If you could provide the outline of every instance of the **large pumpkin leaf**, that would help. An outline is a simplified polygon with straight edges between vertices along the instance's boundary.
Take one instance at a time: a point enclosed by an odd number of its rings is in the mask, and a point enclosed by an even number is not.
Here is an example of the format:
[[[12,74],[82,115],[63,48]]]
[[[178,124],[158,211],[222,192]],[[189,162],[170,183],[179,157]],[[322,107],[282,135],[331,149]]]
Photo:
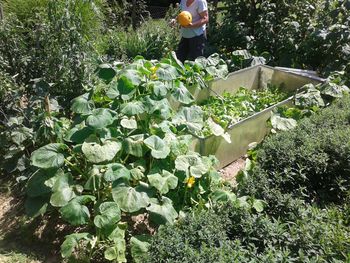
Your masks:
[[[137,129],[137,124],[136,120],[132,118],[128,119],[129,118],[123,118],[120,123],[122,127],[126,128],[127,129],[132,130]]]
[[[154,94],[158,97],[162,98],[166,97],[169,90],[170,90],[170,86],[166,83],[159,81],[154,81],[147,84],[152,88]]]
[[[178,182],[178,178],[173,174],[165,170],[164,169],[160,175],[160,173],[150,174],[147,177],[149,181],[151,186],[155,187],[161,194],[165,194],[169,192],[170,189],[175,189],[177,186]]]
[[[157,199],[152,199],[152,202],[150,206],[146,208],[150,213],[150,218],[154,223],[158,225],[165,224],[173,224],[175,220],[178,216],[178,214],[174,208],[171,199],[170,199],[166,197],[162,197],[162,200],[160,204]]]
[[[47,209],[49,201],[49,196],[39,196],[37,197],[28,197],[25,202],[25,208],[26,212],[29,217],[36,217],[45,213]]]
[[[63,170],[59,169],[46,169],[44,170],[39,170],[32,175],[28,181],[27,184],[26,192],[28,196],[32,197],[36,197],[47,194],[51,192],[52,184],[51,186],[46,182],[52,178],[58,178],[58,177],[63,175],[64,174]]]
[[[172,95],[175,99],[181,103],[186,105],[192,103],[194,100],[193,96],[183,84],[181,81],[175,81],[175,87],[173,91],[172,90]]]
[[[92,237],[90,233],[73,233],[75,234],[68,235],[65,237],[65,241],[62,243],[61,248],[61,254],[63,258],[67,258],[71,256],[76,246],[78,246],[79,242],[83,239],[87,241],[91,241],[92,239]]]
[[[106,94],[110,99],[114,99],[120,95],[120,93],[118,89],[118,83],[117,81],[113,81],[109,84],[109,88],[106,93]]]
[[[72,100],[72,102],[71,111],[76,112],[74,113],[86,115],[91,114],[94,107],[94,103],[93,102],[90,98],[90,94],[88,93],[86,93]]]
[[[162,139],[155,135],[152,135],[152,136],[144,140],[145,145],[150,149],[151,149],[151,154],[154,158],[159,159],[165,159],[168,155],[170,153],[170,149],[167,145]]]
[[[112,182],[117,180],[121,178],[126,178],[127,180],[130,179],[130,172],[124,165],[117,163],[113,163],[115,164],[108,164],[106,172],[104,174],[104,179],[107,181]]]
[[[168,64],[163,63],[159,63],[157,66],[158,70],[157,68],[156,74],[159,80],[162,80],[169,81],[177,79],[178,75],[177,69],[175,67]]]
[[[144,98],[144,104],[146,108],[148,113],[155,117],[155,116],[159,116],[161,118],[165,120],[171,117],[171,107],[168,100],[166,99],[158,100],[154,100],[149,97],[151,96],[148,96]]]
[[[201,158],[197,155],[193,154],[189,155],[182,155],[177,157],[175,161],[175,168],[180,171],[184,171],[190,175],[196,178],[200,178],[203,175],[209,171],[209,169],[206,164],[202,162]]]
[[[68,204],[59,209],[63,219],[70,223],[70,224],[76,226],[78,225],[89,224],[90,214],[88,207],[83,204],[85,204],[92,201],[95,201],[96,197],[88,195],[83,195],[85,196],[78,196],[72,199]]]
[[[109,247],[105,250],[104,255],[105,259],[112,261],[116,260],[119,263],[127,262],[125,254],[126,254],[126,243],[124,239],[120,239],[116,241],[115,240],[115,245],[111,247]]]
[[[144,135],[142,134],[138,134],[140,135],[134,135],[129,137],[125,139],[123,143],[123,147],[126,153],[132,155],[136,157],[142,157],[144,156],[143,145],[144,144],[143,141]]]
[[[173,119],[173,123],[176,125],[186,125],[190,131],[194,132],[199,131],[203,128],[204,124],[203,117],[203,110],[198,106],[192,106],[190,107],[184,107],[175,115]]]
[[[136,212],[143,208],[147,207],[149,204],[149,199],[148,195],[144,192],[140,191],[139,192],[137,188],[129,187],[131,186],[121,185],[123,186],[118,186],[112,189],[112,193],[113,199],[119,206],[122,211],[131,213]]]
[[[92,114],[87,118],[86,123],[89,127],[96,129],[100,129],[110,125],[113,123],[114,119],[112,115],[108,109],[100,108],[98,109],[93,110]]]
[[[130,116],[142,114],[146,110],[142,102],[140,101],[134,101],[126,103],[121,106],[121,112],[126,115]]]
[[[42,147],[34,151],[31,156],[31,161],[34,166],[45,169],[54,168],[60,168],[64,163],[64,151],[69,148],[68,147],[67,145],[58,143],[53,143]]]
[[[113,202],[105,202],[101,204],[100,205],[98,209],[99,213],[99,215],[95,216],[94,221],[95,226],[99,228],[103,228],[114,225],[116,223],[121,220],[121,212],[119,207],[117,203]]]
[[[51,195],[50,202],[52,206],[57,207],[62,207],[68,204],[69,201],[75,197],[75,194],[73,190],[73,179],[71,174],[68,173],[58,176],[53,186],[52,190],[53,194]]]
[[[113,159],[116,155],[121,149],[121,143],[113,141],[107,141],[102,145],[101,145],[94,143],[83,143],[82,147],[82,151],[86,157],[89,162],[94,163],[100,163],[113,160]]]
[[[100,64],[98,68],[98,76],[102,79],[108,81],[109,81],[115,77],[116,76],[116,72],[110,64]]]
[[[150,246],[151,236],[141,235],[143,236],[140,235],[136,236],[132,236],[130,240],[131,252],[133,260],[136,263],[142,263],[144,259],[144,256],[146,256]]]

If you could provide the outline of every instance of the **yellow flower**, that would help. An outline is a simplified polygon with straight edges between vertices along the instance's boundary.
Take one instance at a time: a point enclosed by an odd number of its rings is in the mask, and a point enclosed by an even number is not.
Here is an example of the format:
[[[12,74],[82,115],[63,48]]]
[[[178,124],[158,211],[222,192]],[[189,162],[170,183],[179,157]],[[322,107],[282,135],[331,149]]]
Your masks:
[[[186,184],[187,182],[187,187],[190,188],[192,188],[195,182],[195,178],[192,176],[187,180]]]

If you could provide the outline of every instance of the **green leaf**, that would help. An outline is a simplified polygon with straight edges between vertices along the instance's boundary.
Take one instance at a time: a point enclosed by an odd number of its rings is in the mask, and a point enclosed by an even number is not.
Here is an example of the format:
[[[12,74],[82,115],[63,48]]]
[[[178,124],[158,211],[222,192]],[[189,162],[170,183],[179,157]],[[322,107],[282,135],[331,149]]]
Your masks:
[[[136,236],[132,236],[130,240],[131,252],[132,257],[134,262],[137,263],[142,263],[145,257],[146,256],[150,246],[151,236],[142,235],[138,235]]]
[[[151,153],[154,158],[159,159],[165,159],[168,155],[170,153],[170,149],[162,139],[155,135],[152,135],[152,136],[144,140],[145,145],[150,149],[151,149]]]
[[[312,84],[306,86],[303,86],[308,88],[308,90],[304,93],[297,94],[295,97],[295,105],[301,107],[305,107],[307,108],[315,106],[320,107],[324,107],[325,105],[324,100],[322,99],[320,91],[314,88]]]
[[[110,99],[114,99],[120,95],[120,93],[118,89],[118,81],[113,81],[109,84],[109,88],[106,93],[106,94]]]
[[[28,139],[34,138],[33,137],[33,130],[26,127],[21,127],[11,132],[11,139],[15,144],[19,146],[20,145],[25,141]]]
[[[163,63],[159,63],[157,66],[158,68],[156,72],[156,74],[159,80],[170,81],[177,79],[178,75],[177,69],[175,67],[168,64]]]
[[[60,170],[54,169],[48,169],[44,170],[39,170],[32,175],[28,181],[27,184],[26,192],[28,196],[32,197],[36,197],[50,193],[51,191],[52,186],[48,185],[46,182],[50,179],[56,177],[58,178],[60,176],[64,175],[64,174],[63,170],[59,169]]]
[[[158,225],[165,224],[170,223],[168,224],[173,224],[175,220],[178,216],[178,214],[174,208],[171,199],[170,199],[166,197],[162,197],[162,200],[160,204],[157,199],[152,199],[152,202],[150,206],[146,208],[150,213],[150,217],[151,221],[152,221]]]
[[[204,124],[203,117],[203,110],[198,106],[193,106],[189,107],[184,107],[180,109],[180,110],[173,119],[173,123],[176,125],[186,125],[190,131],[194,132],[199,131],[203,128]]]
[[[144,98],[144,104],[149,114],[151,114],[154,116],[158,116],[163,119],[165,120],[171,117],[171,107],[168,100],[167,99],[157,100],[153,100],[149,97],[151,96],[148,96]]]
[[[343,85],[343,86],[335,84],[336,83],[325,83],[320,87],[321,93],[321,94],[329,96],[335,98],[342,98],[344,95],[345,94],[350,92],[349,88],[347,86]]]
[[[143,141],[144,135],[142,134],[138,134],[140,135],[134,135],[129,137],[124,140],[123,147],[126,153],[132,155],[136,157],[142,157],[144,156],[143,145],[144,144]]]
[[[113,199],[119,206],[122,211],[131,213],[136,212],[143,208],[147,207],[149,204],[149,199],[148,195],[144,192],[139,192],[137,188],[135,188],[128,186],[124,185],[122,186],[118,186],[112,189],[112,193]]]
[[[112,67],[111,65],[107,64],[100,64],[98,68],[98,74],[99,78],[103,79],[104,80],[108,81],[112,79],[116,76],[116,72]]]
[[[121,112],[126,115],[130,116],[142,114],[146,110],[142,102],[140,101],[134,101],[126,103],[121,106]]]
[[[124,262],[128,262],[127,261],[125,256],[126,248],[125,240],[118,240],[115,246],[107,248],[104,253],[105,260],[106,259],[111,261],[116,260],[117,260],[118,263]]]
[[[88,126],[95,129],[100,129],[110,125],[113,123],[114,119],[108,109],[100,108],[98,109],[93,110],[92,114],[87,118],[86,122],[87,126]]]
[[[30,197],[26,199],[25,204],[25,208],[26,212],[29,217],[36,217],[40,215],[42,215],[46,212],[49,200],[49,197],[47,196],[40,196],[36,197]]]
[[[34,151],[31,156],[31,161],[34,166],[45,169],[54,168],[60,168],[64,163],[64,151],[69,148],[68,147],[67,145],[58,143],[53,143],[42,147]]]
[[[52,206],[57,207],[62,207],[68,204],[69,201],[75,197],[75,194],[72,188],[73,188],[73,179],[71,174],[66,173],[59,176],[55,182],[52,189],[53,194],[51,195],[50,202]]]
[[[212,200],[216,202],[229,202],[227,201],[233,202],[237,200],[236,195],[232,192],[224,190],[217,190],[212,193]]]
[[[94,201],[96,197],[87,195],[85,196],[80,196],[76,197],[70,201],[67,205],[64,206],[59,210],[61,214],[63,219],[70,223],[70,224],[75,226],[80,225],[87,224],[89,223],[90,215],[89,209],[84,204],[90,201]]]
[[[92,129],[88,127],[78,128],[80,127],[75,127],[68,131],[66,136],[64,139],[69,142],[73,142],[78,144],[82,144],[89,136],[93,135],[93,129]]]
[[[198,178],[202,177],[202,175],[206,174],[209,170],[208,166],[204,163],[203,163],[201,159],[198,155],[192,154],[188,155],[186,155],[178,156],[175,161],[175,168],[180,171],[184,171],[190,175],[196,178]]]
[[[104,179],[109,182],[112,182],[117,180],[121,178],[126,178],[128,181],[130,178],[130,172],[124,165],[117,163],[113,163],[115,164],[108,164],[107,169],[107,170],[104,174]]]
[[[71,109],[74,113],[86,115],[91,114],[94,107],[94,104],[92,100],[90,100],[90,94],[88,93],[86,93],[72,100],[72,104]]]
[[[61,254],[63,258],[67,258],[71,256],[76,246],[78,246],[79,242],[83,239],[88,241],[92,240],[92,236],[88,233],[73,233],[75,234],[68,235],[65,237],[65,241],[62,243],[61,248]]]
[[[221,136],[229,143],[231,143],[231,139],[229,134],[225,132],[225,130],[218,124],[213,121],[211,117],[207,120],[207,122],[208,126],[212,134],[214,134],[216,136]]]
[[[253,205],[252,205],[255,210],[259,213],[261,213],[264,209],[264,203],[265,205],[264,201],[260,200],[256,200],[256,199],[253,201]]]
[[[113,160],[113,159],[116,155],[121,149],[121,143],[113,141],[104,141],[106,142],[102,145],[101,145],[94,143],[83,143],[82,147],[82,151],[89,162],[94,163],[100,163]]]
[[[169,85],[163,82],[159,81],[153,81],[148,83],[148,84],[152,89],[154,94],[158,97],[162,98],[166,97],[168,92],[170,89]]]
[[[183,84],[181,81],[175,81],[175,87],[173,91],[172,92],[172,96],[173,96],[175,100],[179,101],[181,103],[186,105],[191,103],[194,102],[194,99],[192,95],[188,90]]]
[[[113,202],[105,202],[101,204],[100,205],[98,209],[98,210],[100,214],[96,216],[95,215],[94,222],[95,226],[99,228],[103,228],[114,225],[115,224],[120,221],[121,217],[121,212],[119,207],[117,203]]]
[[[122,119],[120,123],[123,128],[124,126],[124,128],[132,130],[137,129],[137,123],[135,119],[129,119],[125,118],[123,119]]]
[[[149,181],[151,186],[155,187],[161,194],[165,194],[169,192],[170,189],[175,189],[177,186],[178,182],[178,178],[173,174],[163,169],[162,174],[157,173],[153,174],[149,174],[147,177]]]
[[[273,128],[277,130],[285,131],[294,129],[297,125],[297,121],[291,118],[284,118],[279,116],[275,114],[273,114],[271,118],[271,123]]]

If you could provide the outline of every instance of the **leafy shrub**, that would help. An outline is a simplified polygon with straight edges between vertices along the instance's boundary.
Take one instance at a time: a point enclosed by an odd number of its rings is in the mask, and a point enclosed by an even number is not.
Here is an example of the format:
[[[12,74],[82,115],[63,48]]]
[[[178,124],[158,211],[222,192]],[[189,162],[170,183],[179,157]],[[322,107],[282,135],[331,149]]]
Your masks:
[[[96,35],[99,30],[100,24],[100,20],[97,14],[94,16],[95,9],[91,1],[73,1],[69,0],[61,1],[53,1],[49,0],[46,8],[33,19],[30,23],[26,20],[22,21],[14,14],[10,13],[0,25],[0,69],[8,73],[12,76],[16,76],[16,82],[21,84],[28,85],[32,79],[43,78],[48,82],[53,84],[49,86],[47,92],[53,95],[64,95],[63,99],[68,100],[81,91],[84,85],[88,84],[89,76],[92,70],[91,65],[94,61],[94,51],[86,39],[92,40]]]
[[[240,49],[247,49],[254,50],[259,54],[266,51],[274,56],[274,63],[280,66],[290,66],[317,69],[326,73],[336,69],[343,70],[349,60],[348,44],[349,40],[349,20],[350,6],[348,0],[340,1],[333,0],[329,1],[310,0],[306,1],[270,1],[235,1],[225,0],[224,2],[227,7],[222,23],[216,25],[212,32],[219,32],[212,38],[212,42],[218,46],[220,51],[225,53]]]
[[[350,191],[350,183],[348,173],[350,169],[349,164],[350,143],[348,135],[350,131],[350,100],[348,96],[329,107],[308,118],[301,121],[297,128],[291,131],[283,132],[266,139],[257,151],[255,156],[256,166],[248,177],[242,180],[238,190],[242,193],[250,194],[268,201],[272,207],[277,206],[281,195],[283,199],[290,197],[304,200],[309,203],[324,205],[331,203],[343,203]]]
[[[336,260],[343,262],[349,258],[350,230],[348,226],[344,225],[341,218],[343,211],[333,208],[326,211],[314,208],[304,208],[300,205],[300,211],[295,214],[291,214],[288,221],[282,221],[263,214],[256,214],[245,208],[235,205],[219,206],[214,210],[196,213],[190,215],[175,225],[162,227],[152,240],[147,260],[146,262],[316,262],[337,262]]]
[[[113,60],[117,59],[130,60],[140,55],[147,59],[161,59],[170,53],[174,49],[178,42],[178,32],[170,27],[165,20],[148,20],[141,25],[137,30],[132,30],[130,27],[127,31],[117,29],[109,31],[99,44],[100,53],[107,55],[109,59]]]

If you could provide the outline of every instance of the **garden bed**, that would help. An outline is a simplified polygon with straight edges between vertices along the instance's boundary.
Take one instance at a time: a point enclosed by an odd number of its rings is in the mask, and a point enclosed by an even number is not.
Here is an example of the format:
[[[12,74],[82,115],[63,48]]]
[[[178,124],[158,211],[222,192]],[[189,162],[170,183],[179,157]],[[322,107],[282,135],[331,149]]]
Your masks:
[[[229,126],[227,132],[231,137],[232,142],[228,143],[223,137],[210,136],[205,138],[197,138],[193,145],[194,149],[202,155],[214,155],[218,158],[219,162],[218,168],[221,169],[244,155],[247,151],[251,143],[255,142],[260,143],[270,130],[267,120],[271,117],[271,112],[277,107],[293,103],[293,96],[290,97],[251,116]],[[266,89],[269,85],[278,86],[287,93],[298,93],[298,89],[308,83],[317,84],[324,82],[324,80],[318,77],[301,75],[294,72],[290,72],[263,65],[255,66],[232,73],[225,79],[217,79],[211,82],[208,89],[204,89],[193,94],[197,102],[200,103],[212,96],[222,95],[226,92],[233,94],[237,92],[239,88],[244,87],[249,90],[257,90]]]

